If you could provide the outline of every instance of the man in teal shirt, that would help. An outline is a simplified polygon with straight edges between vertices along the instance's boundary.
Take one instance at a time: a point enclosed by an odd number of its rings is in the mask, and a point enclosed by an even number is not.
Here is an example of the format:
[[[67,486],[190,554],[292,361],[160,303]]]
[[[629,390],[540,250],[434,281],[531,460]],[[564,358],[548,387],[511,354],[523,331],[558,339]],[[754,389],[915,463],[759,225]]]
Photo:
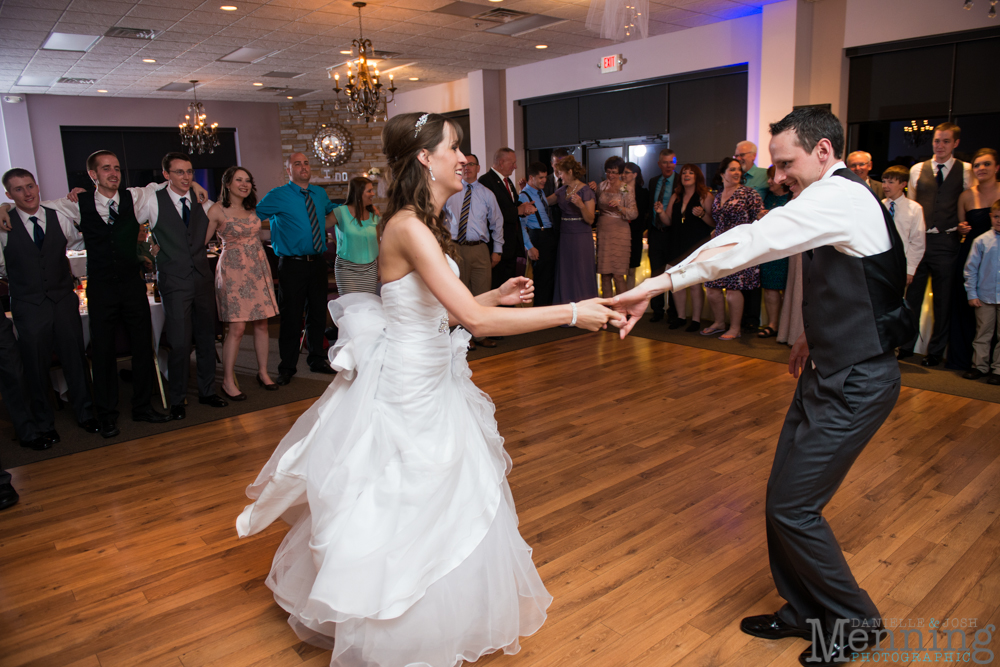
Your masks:
[[[738,160],[744,173],[741,183],[756,190],[763,200],[768,191],[767,176],[767,169],[756,166],[755,162],[757,154],[757,148],[755,144],[749,141],[743,141],[737,144],[734,158]]]

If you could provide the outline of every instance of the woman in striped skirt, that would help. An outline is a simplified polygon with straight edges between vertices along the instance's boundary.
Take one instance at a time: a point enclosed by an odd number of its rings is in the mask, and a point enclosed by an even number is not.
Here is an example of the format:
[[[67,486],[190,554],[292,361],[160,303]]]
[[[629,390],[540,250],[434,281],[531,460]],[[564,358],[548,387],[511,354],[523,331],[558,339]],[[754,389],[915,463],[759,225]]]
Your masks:
[[[337,290],[340,295],[359,292],[376,293],[378,280],[377,262],[378,248],[377,227],[379,220],[378,212],[372,203],[375,193],[374,183],[364,177],[355,177],[350,182],[346,204],[335,209],[337,253],[335,268]]]

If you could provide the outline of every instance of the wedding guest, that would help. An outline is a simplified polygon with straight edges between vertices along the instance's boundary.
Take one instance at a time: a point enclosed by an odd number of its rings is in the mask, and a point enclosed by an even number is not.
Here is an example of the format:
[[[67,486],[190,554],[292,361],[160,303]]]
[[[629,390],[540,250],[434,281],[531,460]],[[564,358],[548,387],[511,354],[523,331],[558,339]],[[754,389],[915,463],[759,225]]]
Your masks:
[[[895,165],[883,171],[881,184],[885,197],[882,202],[889,212],[904,245],[907,263],[907,285],[911,284],[915,273],[924,253],[925,239],[924,211],[919,204],[905,197],[905,190],[909,176],[909,171],[906,167]]]
[[[223,370],[222,393],[231,400],[242,401],[247,397],[240,389],[235,376],[235,364],[247,323],[252,323],[254,345],[258,368],[256,378],[259,385],[267,391],[278,390],[278,385],[272,382],[267,370],[269,346],[268,319],[279,313],[268,263],[261,241],[270,239],[270,232],[255,213],[257,195],[252,174],[244,167],[229,167],[222,176],[222,198],[209,209],[206,243],[218,234],[222,241],[222,249],[215,273],[215,295],[219,320],[228,324],[222,352]]]
[[[651,278],[660,275],[667,269],[669,250],[669,229],[663,225],[660,216],[675,190],[675,172],[677,159],[673,150],[666,148],[660,151],[657,162],[660,172],[649,183],[653,212],[647,234],[648,254]],[[660,294],[653,298],[650,305],[654,313],[649,321],[654,323],[663,319],[666,313],[672,313],[671,322],[679,318],[674,305],[668,305],[669,295]]]
[[[551,306],[554,288],[557,242],[555,226],[549,216],[549,202],[556,203],[555,195],[546,197],[544,190],[547,179],[547,169],[544,163],[534,162],[527,169],[527,182],[519,195],[518,201],[522,204],[529,203],[534,205],[534,212],[521,218],[523,241],[528,259],[532,262],[532,271],[535,288],[534,306]]]
[[[534,212],[534,206],[529,203],[518,203],[518,193],[510,178],[517,166],[516,154],[512,148],[504,147],[497,150],[495,154],[492,168],[478,180],[493,193],[503,215],[503,236],[501,257],[493,266],[491,282],[494,290],[517,274],[517,259],[525,256],[523,238],[520,229],[520,216],[527,216]]]
[[[630,244],[629,267],[626,278],[626,290],[633,288],[636,283],[636,270],[641,264],[643,245],[643,239],[652,215],[652,205],[649,190],[645,188],[640,166],[633,162],[627,162],[623,171],[622,179],[628,187],[634,191],[638,215],[635,219],[629,222],[630,232]]]
[[[306,345],[308,349],[307,363],[312,373],[335,374],[328,361],[323,344],[327,318],[328,269],[324,255],[327,249],[326,228],[334,225],[333,211],[336,207],[322,187],[310,184],[311,172],[308,158],[302,153],[292,153],[285,163],[289,183],[270,190],[256,206],[257,215],[269,219],[272,247],[278,259],[278,303],[280,314],[278,377],[274,381],[279,385],[287,385],[296,373],[304,318]]]
[[[885,196],[882,183],[876,180],[871,179],[869,175],[872,168],[872,157],[870,153],[863,151],[855,151],[848,155],[846,162],[848,168],[865,181],[866,185],[882,200]]]
[[[27,393],[24,381],[22,361],[13,326],[6,314],[0,308],[0,395],[11,418],[16,436],[22,446],[38,451],[49,449],[56,442],[52,439],[45,437],[41,421],[33,415],[26,399]],[[0,473],[1,481],[4,473]]]
[[[8,213],[13,224],[10,232],[0,230],[0,276],[8,279],[12,319],[17,331],[31,411],[40,422],[42,434],[55,442],[61,440],[55,428],[55,414],[48,398],[53,354],[57,357],[62,368],[77,422],[87,433],[98,433],[100,428],[94,412],[89,385],[82,324],[74,278],[66,254],[67,248],[80,250],[84,247],[83,237],[71,220],[52,209],[41,207],[38,186],[32,173],[15,167],[3,174],[2,181],[6,196],[16,204]]]
[[[993,202],[990,208],[991,229],[975,239],[964,269],[965,285],[969,305],[975,309],[977,321],[973,366],[963,377],[972,381],[988,374],[987,384],[1000,385],[1000,354],[994,354],[991,371],[989,362],[990,354],[990,344],[1000,322],[1000,253],[1000,200]]]
[[[757,147],[753,142],[746,140],[738,143],[733,157],[739,162],[743,173],[740,183],[755,190],[761,199],[765,197],[768,190],[767,179],[767,170],[755,164],[757,156]]]
[[[722,187],[714,199],[711,215],[716,224],[713,236],[717,236],[737,226],[754,223],[764,203],[755,190],[740,183],[743,173],[740,163],[735,157],[726,157],[720,163],[716,178]],[[715,318],[713,324],[700,332],[706,336],[723,333],[719,340],[733,340],[741,336],[741,322],[744,306],[744,290],[752,290],[760,287],[759,266],[752,266],[722,278],[705,283],[708,293],[708,300]],[[726,302],[729,306],[730,324],[727,331],[725,324]]]
[[[629,222],[638,216],[634,190],[628,187],[621,178],[626,163],[621,157],[613,156],[605,160],[605,173],[606,179],[597,186],[597,201],[598,215],[596,227],[597,233],[597,270],[601,277],[602,297],[607,298],[613,297],[612,284],[616,293],[623,293],[628,269],[631,240]]]
[[[335,270],[338,294],[364,292],[373,294],[377,293],[378,277],[377,259],[379,250],[377,229],[379,217],[373,202],[375,195],[375,185],[366,177],[355,177],[349,182],[348,195],[344,205],[334,209],[337,256]]]
[[[556,168],[559,162],[564,158],[570,155],[569,151],[564,148],[555,148],[550,155],[550,165],[552,172],[552,176],[546,180],[546,184],[544,190],[546,197],[552,196],[556,190],[564,185],[556,175]],[[556,236],[558,237],[560,218],[560,210],[557,203],[553,203],[549,208],[549,217],[553,224],[556,230]]]
[[[786,287],[788,276],[789,259],[787,257],[760,264],[761,284],[769,323],[758,334],[758,338],[769,338],[777,335],[779,326],[782,303],[782,291]],[[768,182],[768,191],[764,198],[763,209],[760,214],[760,218],[771,210],[782,206],[791,199],[791,193],[785,185],[774,181],[775,168],[772,164],[767,170]]]
[[[593,226],[595,219],[596,195],[584,181],[586,170],[573,156],[568,156],[559,161],[555,174],[564,184],[554,192],[561,215],[561,225],[556,258],[556,271],[553,304],[562,304],[583,301],[597,296],[595,253]]]
[[[711,238],[715,223],[710,214],[712,194],[707,185],[701,169],[696,164],[685,164],[680,170],[680,178],[667,204],[658,214],[659,221],[670,230],[670,251],[666,257],[666,269],[674,266]],[[687,303],[690,298],[692,309],[692,319],[685,331],[692,332],[699,330],[704,300],[703,285],[697,284],[674,293],[673,297],[677,307],[678,317],[668,325],[672,329],[678,329],[686,323]]]
[[[970,306],[965,291],[964,269],[973,241],[990,230],[990,206],[1000,198],[1000,186],[997,182],[998,166],[997,151],[991,148],[983,148],[976,152],[971,163],[975,182],[960,195],[958,202],[958,231],[962,236],[956,268],[959,273],[955,285],[959,293],[952,295],[952,317],[950,327],[947,367],[968,372],[972,367],[973,347],[977,325],[976,318],[978,310]]]

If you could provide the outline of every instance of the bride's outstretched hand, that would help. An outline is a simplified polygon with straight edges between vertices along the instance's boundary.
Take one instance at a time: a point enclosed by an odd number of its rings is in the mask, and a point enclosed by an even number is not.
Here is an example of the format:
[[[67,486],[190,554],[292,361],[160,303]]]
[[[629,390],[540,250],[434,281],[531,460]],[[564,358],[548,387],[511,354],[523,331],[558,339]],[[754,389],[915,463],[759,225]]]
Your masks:
[[[525,277],[514,277],[507,281],[498,288],[500,299],[500,305],[507,306],[515,306],[524,303],[529,303],[533,300],[534,292],[534,284],[532,280]]]
[[[646,311],[650,298],[647,292],[641,285],[611,299],[612,307],[619,313],[623,320],[628,319],[619,327],[621,340],[627,336]]]
[[[609,323],[617,327],[623,326],[625,322],[624,318],[617,312],[608,307],[612,304],[612,299],[595,298],[577,303],[577,316],[576,327],[592,331],[606,328]]]

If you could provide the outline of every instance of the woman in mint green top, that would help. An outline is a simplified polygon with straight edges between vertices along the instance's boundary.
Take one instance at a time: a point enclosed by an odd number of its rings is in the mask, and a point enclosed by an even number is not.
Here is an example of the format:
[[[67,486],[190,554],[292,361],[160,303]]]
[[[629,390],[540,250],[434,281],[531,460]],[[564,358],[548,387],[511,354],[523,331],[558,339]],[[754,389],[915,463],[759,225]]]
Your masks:
[[[375,191],[373,183],[365,177],[356,177],[350,181],[346,204],[335,209],[337,253],[335,268],[337,290],[340,295],[358,292],[376,293],[378,280],[377,262],[378,252],[377,228],[379,217],[373,202]]]

